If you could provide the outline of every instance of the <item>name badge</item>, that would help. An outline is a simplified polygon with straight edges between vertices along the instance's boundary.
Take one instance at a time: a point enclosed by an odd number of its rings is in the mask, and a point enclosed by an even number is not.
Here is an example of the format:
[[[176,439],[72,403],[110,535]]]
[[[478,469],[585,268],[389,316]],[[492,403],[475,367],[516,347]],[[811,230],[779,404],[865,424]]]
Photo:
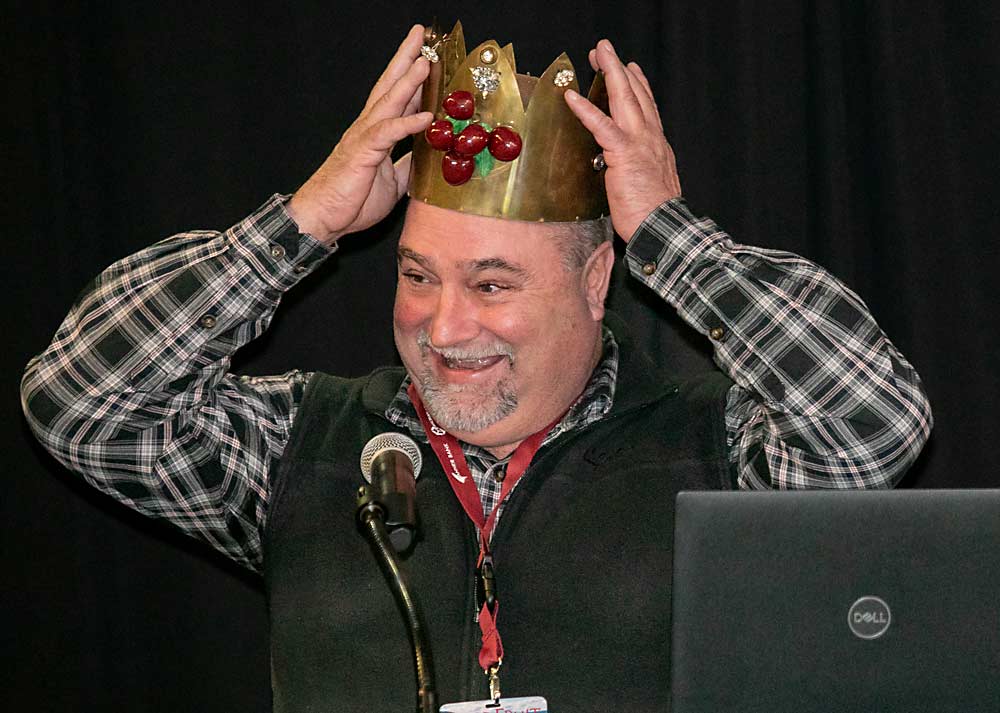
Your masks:
[[[548,713],[547,701],[544,697],[536,696],[529,697],[501,698],[499,703],[490,700],[458,702],[445,704],[440,707],[440,713]]]

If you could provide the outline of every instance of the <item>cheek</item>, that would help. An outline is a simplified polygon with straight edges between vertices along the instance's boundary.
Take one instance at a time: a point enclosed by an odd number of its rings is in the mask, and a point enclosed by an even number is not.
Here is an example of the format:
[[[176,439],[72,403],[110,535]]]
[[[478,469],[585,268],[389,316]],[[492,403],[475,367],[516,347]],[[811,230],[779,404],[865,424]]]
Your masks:
[[[537,347],[539,338],[543,334],[536,316],[526,312],[523,308],[511,305],[496,308],[480,312],[478,316],[479,324],[482,330],[511,345],[524,356],[525,350],[531,350]]]
[[[404,294],[398,291],[395,300],[393,314],[394,325],[397,331],[411,332],[421,328],[429,318],[427,311],[423,304],[423,301]]]

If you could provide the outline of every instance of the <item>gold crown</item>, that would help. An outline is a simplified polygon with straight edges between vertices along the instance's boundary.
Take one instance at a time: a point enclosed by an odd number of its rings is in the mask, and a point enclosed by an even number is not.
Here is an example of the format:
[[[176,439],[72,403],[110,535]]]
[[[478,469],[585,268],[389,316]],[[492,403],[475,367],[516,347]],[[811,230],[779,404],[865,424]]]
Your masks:
[[[430,73],[423,87],[421,110],[434,112],[436,123],[445,119],[451,124],[437,124],[436,144],[448,147],[452,138],[459,143],[450,151],[434,149],[425,133],[414,137],[409,196],[439,207],[483,216],[532,221],[568,221],[591,220],[609,214],[604,182],[604,161],[595,139],[568,108],[562,95],[568,89],[580,90],[573,66],[564,52],[537,78],[517,73],[512,45],[501,47],[493,40],[484,42],[467,55],[460,21],[449,34],[442,34],[437,26],[427,29],[422,53],[431,61]],[[590,88],[588,99],[607,113],[607,94],[602,74],[598,73]],[[483,148],[483,131],[473,127],[460,139],[461,132],[477,123],[485,132],[488,144]],[[517,152],[516,138],[520,138],[520,152],[511,160],[502,160]],[[452,115],[447,115],[444,105],[447,98]],[[474,101],[474,108],[468,107],[469,94]]]

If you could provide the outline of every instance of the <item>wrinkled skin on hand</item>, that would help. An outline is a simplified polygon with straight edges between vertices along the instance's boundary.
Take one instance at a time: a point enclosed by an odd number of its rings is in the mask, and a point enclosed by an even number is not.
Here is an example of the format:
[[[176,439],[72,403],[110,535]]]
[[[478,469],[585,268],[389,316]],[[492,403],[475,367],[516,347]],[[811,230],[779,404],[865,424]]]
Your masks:
[[[415,25],[409,32],[372,90],[362,111],[321,166],[295,194],[288,205],[288,211],[301,230],[327,243],[333,243],[343,235],[363,230],[382,220],[407,191],[411,156],[407,154],[393,164],[389,156],[396,143],[407,136],[424,131],[434,118],[430,112],[418,112],[422,84],[429,72],[429,61],[420,55],[424,32],[422,25]]]
[[[627,242],[644,219],[661,203],[682,195],[673,151],[665,137],[662,124],[649,82],[637,63],[623,64],[611,43],[604,38],[589,54],[593,69],[604,72],[608,92],[610,117],[577,92],[567,91],[564,96],[569,107],[591,133],[602,148],[606,164],[605,182],[612,221],[616,232]]]

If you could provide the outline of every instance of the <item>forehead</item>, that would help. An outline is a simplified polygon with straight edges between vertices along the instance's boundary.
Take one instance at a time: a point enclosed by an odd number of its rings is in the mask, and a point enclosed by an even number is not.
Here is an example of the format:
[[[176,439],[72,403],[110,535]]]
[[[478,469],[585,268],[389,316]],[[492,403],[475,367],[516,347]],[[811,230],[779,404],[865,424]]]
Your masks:
[[[483,217],[446,209],[411,200],[408,207],[399,247],[414,252],[433,260],[444,262],[459,262],[496,257],[518,262],[530,267],[536,264],[554,264],[548,261],[560,259],[559,243],[563,230],[554,225]]]

